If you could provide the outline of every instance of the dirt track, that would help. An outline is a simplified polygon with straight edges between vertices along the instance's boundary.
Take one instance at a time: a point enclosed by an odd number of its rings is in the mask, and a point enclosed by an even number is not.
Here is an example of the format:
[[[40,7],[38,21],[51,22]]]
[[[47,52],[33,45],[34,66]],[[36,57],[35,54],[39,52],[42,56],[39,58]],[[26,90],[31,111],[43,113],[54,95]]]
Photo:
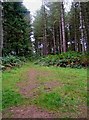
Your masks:
[[[56,113],[57,112],[50,112],[47,110],[41,108],[34,105],[28,105],[30,106],[23,105],[21,106],[17,106],[11,107],[3,112],[3,118],[60,118],[58,117],[63,118],[64,116],[68,116],[76,118],[85,118],[83,117],[87,116],[87,108],[85,106],[83,107],[80,106],[79,108],[80,110],[80,114],[68,113],[64,113],[64,114],[60,112]],[[54,88],[58,86],[60,86],[64,84],[57,82],[59,81],[54,80],[46,82],[40,82],[37,80],[37,76],[44,76],[42,77],[46,76],[44,75],[49,76],[53,74],[49,73],[43,71],[41,72],[34,69],[32,69],[27,73],[28,79],[18,83],[17,85],[19,88],[19,93],[26,98],[28,98],[33,99],[33,98],[38,96],[40,94],[39,87],[43,86],[45,91],[48,92],[52,90]]]

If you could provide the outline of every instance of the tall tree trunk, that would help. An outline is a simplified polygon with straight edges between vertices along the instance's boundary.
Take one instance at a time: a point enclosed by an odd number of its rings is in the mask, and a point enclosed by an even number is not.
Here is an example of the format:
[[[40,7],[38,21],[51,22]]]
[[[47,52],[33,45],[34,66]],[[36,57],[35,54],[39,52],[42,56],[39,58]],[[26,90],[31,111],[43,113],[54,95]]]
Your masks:
[[[2,52],[3,44],[3,33],[2,20],[2,4],[0,0],[0,58],[2,56]]]
[[[84,32],[86,39],[86,45],[87,49],[86,47],[87,52],[89,52],[89,39],[88,41],[89,37],[89,20],[88,16],[89,18],[88,14],[88,10],[87,9],[89,2],[84,2],[86,3],[82,3],[81,7],[83,16],[82,16],[84,20],[84,24],[85,28],[84,31],[85,29],[85,34]]]
[[[47,33],[46,28],[47,30],[46,19],[46,15],[45,8],[45,4],[44,0],[42,1],[43,3],[42,2],[43,6],[43,22],[44,26],[43,35],[43,54],[46,55],[48,54],[47,47]]]
[[[71,42],[71,35],[70,28],[70,24],[68,22],[68,42]],[[68,44],[68,47],[67,50],[70,46],[70,44]]]
[[[38,41],[36,37],[35,42],[35,49],[37,56],[38,54]]]
[[[63,52],[62,41],[62,30],[61,21],[59,26],[60,30],[60,51]]]
[[[54,54],[56,54],[56,44],[55,33],[54,24],[53,26],[53,42],[54,50]]]
[[[77,51],[77,40],[76,33],[76,29],[75,31],[75,51]]]
[[[76,11],[77,13],[76,8],[76,4],[75,7],[75,11],[74,18],[75,22],[74,27],[75,34],[74,38],[75,46],[75,51],[79,50],[78,49],[77,42],[77,20]]]
[[[81,34],[82,46],[82,51],[84,54],[85,49],[84,42],[84,36],[83,23],[83,19],[81,9],[81,3],[79,3],[80,12],[79,16],[80,14],[80,26]]]
[[[89,51],[89,32],[88,27],[86,21],[85,24],[85,28],[86,40],[86,46],[87,48],[86,49],[88,53]]]
[[[62,1],[61,6],[61,18],[62,30],[62,34],[63,46],[63,52],[66,52],[66,46],[65,33],[65,27],[64,14],[64,6]]]
[[[72,50],[72,38],[73,40],[72,28],[70,27],[72,27],[70,23],[69,28],[69,37],[70,35],[69,39],[70,37],[69,42],[70,42],[69,47],[70,49],[68,50]]]
[[[60,45],[59,40],[59,27],[58,25],[56,32],[56,42],[57,40],[56,44],[57,48],[57,53],[60,53],[60,50],[59,43]]]
[[[62,38],[62,28],[61,15],[61,3],[59,3],[59,9],[60,7],[59,11],[60,15],[59,13],[59,52],[62,53],[63,51]]]

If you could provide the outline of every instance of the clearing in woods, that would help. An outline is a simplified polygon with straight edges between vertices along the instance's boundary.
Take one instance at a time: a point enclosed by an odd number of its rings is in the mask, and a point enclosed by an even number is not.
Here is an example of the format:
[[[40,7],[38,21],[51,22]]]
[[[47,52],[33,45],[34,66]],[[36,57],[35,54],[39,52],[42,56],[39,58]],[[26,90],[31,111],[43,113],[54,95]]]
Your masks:
[[[87,70],[85,69],[78,69],[66,68],[46,67],[42,67],[28,62],[20,68],[15,68],[9,71],[7,71],[3,72],[3,104],[2,102],[3,108],[3,118],[68,118],[66,117],[73,118],[86,118],[87,116]]]

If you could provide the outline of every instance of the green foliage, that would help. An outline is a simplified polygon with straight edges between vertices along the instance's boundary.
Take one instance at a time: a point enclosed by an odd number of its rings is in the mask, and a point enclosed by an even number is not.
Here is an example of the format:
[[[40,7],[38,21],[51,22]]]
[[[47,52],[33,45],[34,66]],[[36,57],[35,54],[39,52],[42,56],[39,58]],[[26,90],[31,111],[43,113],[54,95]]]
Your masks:
[[[6,108],[13,105],[18,105],[22,100],[22,99],[21,95],[12,90],[8,89],[3,91],[2,92],[2,109]]]
[[[5,70],[7,66],[8,67],[12,68],[15,67],[20,67],[28,61],[32,61],[30,62],[36,61],[39,57],[40,56],[32,55],[30,57],[30,55],[26,57],[24,56],[22,56],[18,57],[20,56],[9,55],[7,56],[0,57],[0,64],[2,69]]]
[[[82,53],[72,52],[74,51],[71,52],[63,53],[56,55],[49,55],[45,57],[41,57],[38,61],[35,62],[35,64],[39,64],[45,66],[51,66],[49,65],[64,67],[69,67],[76,68],[87,67],[89,64],[89,56],[85,54],[84,56]]]
[[[19,56],[7,55],[9,56],[0,57],[0,69],[5,70],[6,70],[16,67],[21,67],[24,63],[25,65],[27,61],[31,61],[30,62],[37,60],[39,58],[36,56],[29,56],[27,57],[23,56],[17,57]]]
[[[21,62],[19,58],[15,56],[10,55],[10,56],[3,57],[2,59],[2,63],[3,65],[7,64],[16,63],[20,63]]]
[[[30,13],[21,2],[3,2],[3,15],[4,13],[3,18],[3,36],[4,34],[3,41],[3,55],[7,56],[8,55],[13,53],[13,55],[24,56],[22,55],[26,56],[30,54],[31,54],[31,41],[30,37],[31,33],[31,26],[30,21],[31,23]]]
[[[12,67],[16,66],[20,67],[24,61],[22,62],[23,59],[21,58],[20,60],[20,58],[16,56],[8,55],[10,56],[2,57],[1,61],[2,59],[2,64],[3,66],[12,68]]]
[[[89,65],[89,54],[84,54],[86,55],[82,55],[80,58],[80,61],[83,66],[85,66]]]

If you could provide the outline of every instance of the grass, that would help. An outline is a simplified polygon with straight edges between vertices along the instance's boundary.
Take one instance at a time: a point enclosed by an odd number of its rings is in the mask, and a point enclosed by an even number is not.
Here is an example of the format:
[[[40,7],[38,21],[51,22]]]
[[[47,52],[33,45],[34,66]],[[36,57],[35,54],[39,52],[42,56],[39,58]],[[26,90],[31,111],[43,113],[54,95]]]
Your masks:
[[[37,65],[33,65],[33,64],[28,62],[20,68],[15,68],[8,72],[8,71],[3,72],[3,108],[5,108],[16,105],[25,104],[35,104],[38,106],[40,106],[47,109],[57,111],[61,110],[63,112],[69,112],[67,111],[75,112],[77,109],[78,105],[85,105],[87,101],[87,69],[66,68],[50,67],[45,67]],[[28,79],[26,75],[27,71],[31,68],[33,68],[41,72],[42,71],[46,71],[47,73],[51,73],[48,77],[47,75],[43,76],[37,76],[37,80],[42,83],[49,81],[55,80],[62,84],[57,86],[50,91],[49,92],[45,91],[44,86],[40,87],[39,88],[40,93],[38,97],[31,100],[29,99],[31,98],[26,99],[21,96],[18,92],[18,89],[16,85],[19,81],[22,81]]]
[[[51,71],[53,74],[49,77],[50,76],[45,76],[44,78],[40,76],[39,80],[44,82],[45,81],[43,80],[48,81],[48,77],[49,79],[49,81],[55,80],[58,81],[58,82],[64,84],[61,86],[62,85],[55,87],[57,88],[54,88],[51,92],[47,93],[48,92],[43,91],[39,97],[34,100],[36,104],[44,107],[51,110],[55,110],[68,111],[66,112],[71,111],[76,111],[79,104],[80,105],[85,104],[86,106],[87,100],[87,70],[85,69],[79,69],[65,68],[49,67],[40,67],[42,68],[37,68],[48,72]]]
[[[43,107],[47,108],[51,110],[58,109],[58,106],[61,106],[62,104],[61,98],[59,94],[54,92],[52,93],[53,92],[49,93],[45,93],[40,96],[39,97],[36,101],[36,99],[34,100],[35,104],[37,104]]]
[[[12,105],[16,105],[20,104],[20,103],[22,100],[23,99],[21,95],[20,94],[15,92],[15,91],[8,89],[2,92],[4,93],[1,95],[3,95],[2,98],[2,107],[4,108],[8,107]]]
[[[21,80],[22,81],[24,79],[26,79],[24,75],[24,73],[25,75],[27,71],[30,67],[30,65],[31,64],[27,63],[20,68],[13,68],[12,70],[8,71],[4,71],[2,75],[3,80],[2,83],[2,88],[5,89],[12,89],[16,90],[17,89],[16,84],[18,82]],[[24,78],[23,79],[23,77],[24,77]]]
[[[26,80],[26,76],[25,75],[28,70],[31,66],[29,63],[27,63],[20,68],[15,68],[9,71],[4,71],[2,74],[2,109],[4,109],[11,106],[15,105],[19,105],[19,104],[23,103],[24,99],[18,92],[18,86],[17,88],[16,83],[20,82],[18,81]]]

